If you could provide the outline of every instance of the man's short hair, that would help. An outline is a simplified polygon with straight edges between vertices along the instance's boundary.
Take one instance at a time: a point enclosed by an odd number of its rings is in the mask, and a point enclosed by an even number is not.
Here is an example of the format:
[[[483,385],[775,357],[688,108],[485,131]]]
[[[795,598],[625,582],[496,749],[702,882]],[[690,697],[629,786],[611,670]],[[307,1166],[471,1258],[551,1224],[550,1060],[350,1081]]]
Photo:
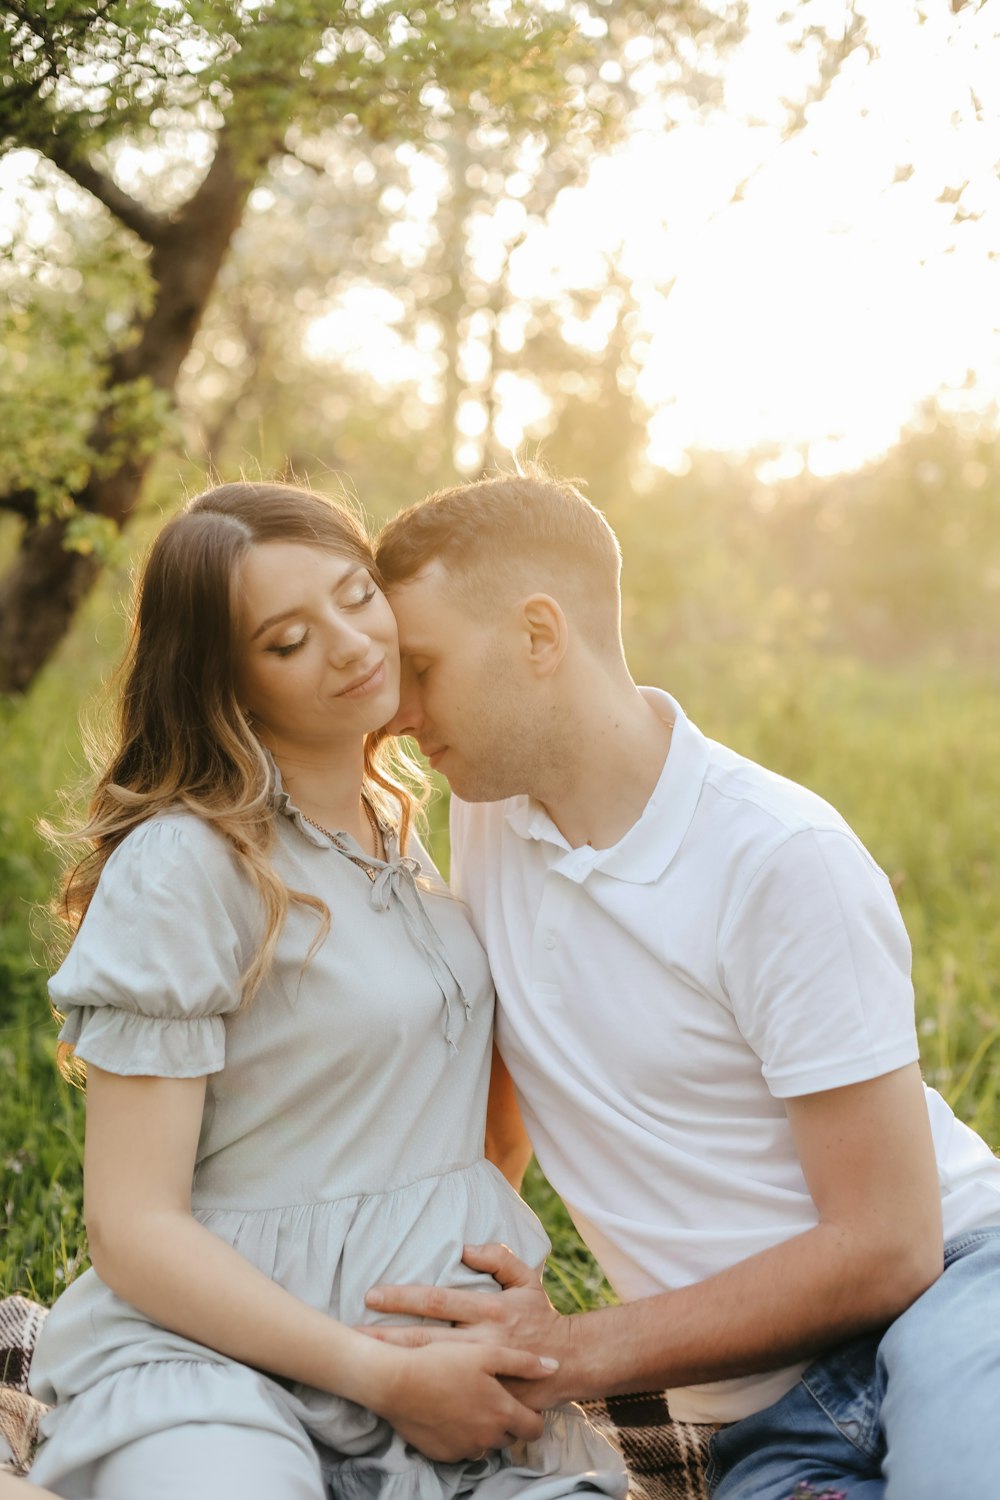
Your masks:
[[[616,537],[602,513],[572,484],[534,467],[525,474],[503,475],[438,491],[400,513],[383,527],[376,544],[377,567],[387,587],[407,581],[435,561],[444,565],[457,602],[482,619],[509,599],[537,591],[554,596],[593,645],[619,648],[621,552]]]

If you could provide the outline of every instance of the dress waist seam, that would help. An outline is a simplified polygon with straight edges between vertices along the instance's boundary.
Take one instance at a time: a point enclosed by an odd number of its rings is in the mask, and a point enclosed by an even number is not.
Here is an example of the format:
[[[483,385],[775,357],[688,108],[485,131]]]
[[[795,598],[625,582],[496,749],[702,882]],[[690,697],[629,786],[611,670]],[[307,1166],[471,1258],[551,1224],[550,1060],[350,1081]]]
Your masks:
[[[197,1191],[191,1208],[195,1214],[218,1212],[223,1213],[266,1214],[298,1209],[332,1207],[342,1204],[356,1204],[362,1201],[389,1197],[427,1183],[433,1183],[484,1166],[493,1167],[484,1156],[473,1161],[444,1167],[423,1176],[376,1189],[360,1188],[342,1195],[267,1205],[223,1204],[197,1201]]]

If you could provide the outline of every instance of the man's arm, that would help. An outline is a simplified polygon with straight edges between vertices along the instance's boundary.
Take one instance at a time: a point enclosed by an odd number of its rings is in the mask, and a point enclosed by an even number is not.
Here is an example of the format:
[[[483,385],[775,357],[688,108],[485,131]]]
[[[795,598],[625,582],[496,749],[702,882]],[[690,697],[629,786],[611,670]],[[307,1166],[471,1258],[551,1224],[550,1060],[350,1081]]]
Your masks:
[[[512,1079],[494,1041],[488,1101],[484,1151],[486,1158],[497,1166],[516,1191],[520,1190],[523,1177],[532,1156],[532,1147],[523,1123]],[[461,900],[468,901],[468,892],[465,887],[465,856],[469,841],[467,823],[471,809],[453,794],[449,806],[449,823],[451,856],[450,885],[453,894]]]
[[[527,1167],[532,1155],[532,1147],[523,1123],[512,1079],[494,1043],[488,1101],[484,1155],[496,1165],[514,1188],[519,1191]]]
[[[468,1263],[492,1272],[507,1289],[501,1297],[435,1288],[380,1288],[368,1301],[381,1309],[454,1321],[456,1329],[382,1329],[378,1334],[405,1343],[451,1336],[485,1339],[554,1356],[561,1362],[558,1375],[518,1390],[519,1398],[539,1407],[563,1400],[693,1384],[764,1371],[807,1358],[866,1329],[888,1324],[935,1280],[942,1267],[940,1192],[925,1100],[916,1063],[876,1079],[787,1101],[787,1110],[803,1172],[820,1219],[813,1228],[701,1282],[617,1307],[563,1317],[552,1309],[534,1274],[501,1246],[469,1248]]]

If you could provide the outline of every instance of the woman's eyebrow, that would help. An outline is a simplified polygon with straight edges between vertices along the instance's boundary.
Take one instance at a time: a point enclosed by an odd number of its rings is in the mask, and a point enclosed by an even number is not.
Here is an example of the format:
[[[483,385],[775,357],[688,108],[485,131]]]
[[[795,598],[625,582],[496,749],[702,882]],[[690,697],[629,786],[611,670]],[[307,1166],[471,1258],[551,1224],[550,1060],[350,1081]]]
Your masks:
[[[267,628],[288,618],[290,618],[301,612],[302,606],[294,606],[294,607],[269,617],[262,622],[253,633],[251,637],[251,641],[256,640]]]

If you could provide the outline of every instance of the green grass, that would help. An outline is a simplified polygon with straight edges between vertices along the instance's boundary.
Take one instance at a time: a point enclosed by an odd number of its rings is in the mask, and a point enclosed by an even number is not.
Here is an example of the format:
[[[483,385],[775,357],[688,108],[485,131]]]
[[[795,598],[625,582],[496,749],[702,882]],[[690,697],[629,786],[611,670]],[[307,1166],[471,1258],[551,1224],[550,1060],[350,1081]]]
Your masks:
[[[829,659],[808,648],[689,647],[674,660],[650,639],[633,649],[638,678],[668,683],[702,730],[826,795],[842,811],[893,879],[914,947],[914,971],[925,1074],[964,1119],[995,1145],[1000,1143],[1000,777],[1000,699],[994,682],[953,671],[887,671]],[[75,725],[78,701],[95,690],[103,667],[120,641],[120,625],[106,595],[94,602],[66,650],[27,703],[3,708],[7,799],[0,817],[0,1149],[5,1179],[0,1211],[0,1295],[19,1290],[48,1301],[82,1264],[85,1248],[80,1205],[83,1097],[58,1079],[54,1070],[54,1027],[48,1015],[43,979],[44,944],[31,908],[45,900],[53,875],[53,860],[32,830],[38,815],[57,813],[57,789],[80,776],[82,759]],[[552,1190],[533,1168],[525,1192],[546,1224],[555,1246],[547,1282],[555,1302],[567,1312],[606,1300],[610,1294]],[[443,857],[447,806],[441,798],[431,808],[432,844]]]

